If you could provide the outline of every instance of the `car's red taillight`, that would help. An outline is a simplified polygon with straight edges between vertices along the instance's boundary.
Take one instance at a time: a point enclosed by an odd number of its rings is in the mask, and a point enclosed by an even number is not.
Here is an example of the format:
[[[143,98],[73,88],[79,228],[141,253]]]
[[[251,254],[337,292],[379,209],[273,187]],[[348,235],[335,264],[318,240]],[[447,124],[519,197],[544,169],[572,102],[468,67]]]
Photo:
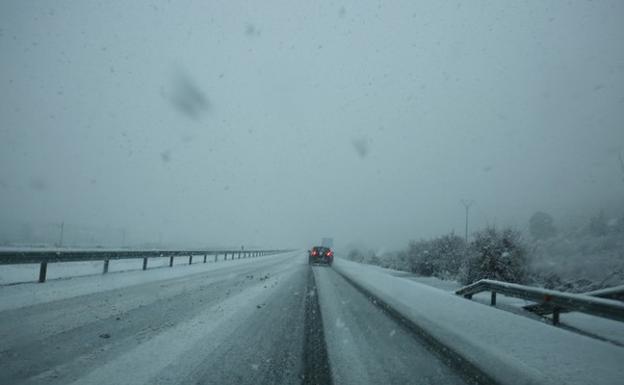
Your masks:
[[[331,250],[327,252],[327,256],[332,257],[333,255],[333,250],[332,252]]]
[[[316,256],[317,255],[317,251],[315,250],[313,251],[312,252],[312,256]]]

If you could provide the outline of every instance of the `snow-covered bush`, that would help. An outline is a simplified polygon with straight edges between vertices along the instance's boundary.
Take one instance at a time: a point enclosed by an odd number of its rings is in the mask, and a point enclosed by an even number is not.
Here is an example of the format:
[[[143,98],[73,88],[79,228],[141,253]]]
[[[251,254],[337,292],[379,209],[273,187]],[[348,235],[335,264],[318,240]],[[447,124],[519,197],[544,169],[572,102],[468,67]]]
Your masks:
[[[407,271],[407,272],[411,271],[406,251],[400,251],[398,252],[388,253],[384,255],[381,259],[380,266],[396,270]]]
[[[410,264],[410,271],[423,276],[434,276],[445,279],[456,278],[464,261],[465,249],[465,244],[463,239],[453,233],[430,240],[423,240],[416,242],[411,242],[407,254]]]
[[[427,256],[429,252],[429,242],[425,240],[421,240],[419,241],[411,241],[408,246],[407,255],[409,271],[416,274],[428,276],[431,276],[433,270],[429,263],[428,264]]]
[[[531,245],[530,272],[532,279],[532,284],[567,291],[579,292],[624,284],[624,234],[618,230],[619,220],[612,220],[608,222],[608,232],[604,235],[593,235],[588,229],[587,224],[569,230],[547,240],[536,241]],[[555,275],[560,278],[554,280]]]
[[[465,260],[466,251],[464,239],[452,233],[435,239],[432,243],[432,254],[437,260],[436,268],[433,274],[441,278],[456,278]]]
[[[518,232],[511,229],[506,229],[499,231],[492,227],[475,233],[475,238],[469,247],[469,257],[465,264],[461,279],[464,284],[468,284],[476,281],[480,279],[490,279],[518,283],[525,283],[528,277],[527,270],[528,264],[526,254],[526,248],[523,243]]]

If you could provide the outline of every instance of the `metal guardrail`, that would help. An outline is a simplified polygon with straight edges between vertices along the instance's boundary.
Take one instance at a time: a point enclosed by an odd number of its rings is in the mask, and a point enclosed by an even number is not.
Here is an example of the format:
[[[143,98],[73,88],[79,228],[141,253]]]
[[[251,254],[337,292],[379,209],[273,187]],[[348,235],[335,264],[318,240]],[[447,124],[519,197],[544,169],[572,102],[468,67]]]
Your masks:
[[[620,301],[624,301],[624,284],[619,286],[596,290],[584,293],[583,294],[596,297],[611,299],[619,300]]]
[[[491,291],[491,305],[496,306],[496,294],[500,293],[507,296],[519,298],[549,305],[553,307],[552,315],[552,321],[554,325],[559,323],[561,311],[576,311],[624,322],[624,303],[618,301],[585,294],[574,294],[539,288],[522,285],[491,280],[484,279],[459,289],[455,293],[469,299],[475,294],[488,291]]]
[[[589,296],[616,300],[620,301],[624,301],[624,285],[620,285],[612,288],[601,289],[583,293],[579,293],[581,294]],[[554,305],[547,303],[541,302],[523,306],[524,309],[537,314],[543,316],[554,313],[555,309]],[[559,309],[560,313],[568,312],[571,310],[563,309]]]
[[[227,260],[229,254],[230,260],[236,259],[257,257],[291,251],[293,250],[279,249],[281,250],[75,250],[41,251],[0,251],[0,265],[31,264],[40,264],[38,283],[46,282],[47,268],[48,263],[69,262],[103,261],[103,274],[108,273],[110,260],[133,259],[143,259],[142,270],[147,270],[148,258],[156,258],[169,257],[169,267],[173,266],[175,257],[188,257],[188,264],[192,264],[194,256],[203,256],[203,263],[207,262],[207,256],[214,256],[214,262],[218,261],[219,256],[223,254],[223,260]]]

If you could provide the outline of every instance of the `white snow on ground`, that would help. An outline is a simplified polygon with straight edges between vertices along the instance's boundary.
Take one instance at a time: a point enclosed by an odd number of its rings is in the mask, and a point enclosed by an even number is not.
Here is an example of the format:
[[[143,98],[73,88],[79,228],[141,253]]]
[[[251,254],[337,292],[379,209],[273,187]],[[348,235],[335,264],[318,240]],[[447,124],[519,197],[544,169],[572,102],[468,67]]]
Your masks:
[[[336,258],[334,265],[336,269],[376,295],[438,340],[472,362],[499,382],[506,384],[620,384],[624,375],[624,348],[565,330],[545,323],[517,315],[473,301],[469,301],[450,292],[396,276],[393,271],[373,266],[360,264]]]
[[[127,352],[97,368],[73,383],[77,385],[113,383],[132,385],[139,385],[153,383],[153,379],[169,364],[184,353],[199,345],[203,357],[210,355],[212,350],[227,342],[228,336],[244,323],[256,310],[255,304],[265,302],[272,292],[263,289],[263,285],[255,285],[240,293],[231,297],[224,301],[207,308],[198,315],[167,330]]]
[[[560,318],[562,326],[569,326],[586,333],[624,345],[624,323],[604,318],[577,312],[572,312],[568,313],[562,313]],[[528,311],[523,309],[524,306],[534,304],[534,302],[512,297],[508,297],[499,293],[497,296],[497,308],[508,311],[545,322],[549,322],[548,320]],[[423,277],[400,271],[389,270],[387,271],[393,275],[411,280],[447,291],[453,292],[462,286],[459,282],[451,280],[444,280],[434,277]],[[490,292],[483,292],[473,296],[472,300],[489,306],[490,301]]]
[[[53,280],[42,283],[33,283],[5,286],[0,286],[0,311],[11,309],[63,299],[155,281],[180,277],[207,271],[225,269],[242,264],[256,263],[260,260],[267,261],[276,258],[283,258],[286,254],[297,255],[298,252],[251,258],[222,261],[222,256],[217,263],[203,263],[203,259],[199,262],[188,266],[188,258],[175,258],[186,262],[172,268],[167,267],[145,270],[137,270],[114,273],[101,274],[101,260],[99,264],[98,272],[94,275],[76,277],[66,280]],[[58,268],[58,276],[68,277],[75,273],[75,263],[57,263],[47,265],[50,273],[50,266]],[[117,263],[122,264],[129,262],[134,265],[142,263],[142,259],[133,260],[111,261],[111,267]],[[88,274],[90,262],[86,262],[85,266],[80,267],[78,271]],[[32,265],[10,265],[1,267],[18,268]],[[67,270],[63,270],[66,266]]]
[[[589,333],[614,342],[624,345],[624,323],[604,318],[577,312],[571,312],[569,313],[561,313],[560,317],[560,321],[563,326],[569,326],[584,332]],[[523,306],[533,304],[534,302],[512,297],[507,297],[497,293],[497,307],[506,310],[548,322],[547,320],[531,313],[523,309]],[[490,292],[485,292],[474,295],[472,299],[477,302],[487,305],[490,303]]]
[[[411,273],[395,270],[387,269],[392,275],[403,278],[408,279],[447,291],[454,291],[458,289],[463,286],[459,282],[452,280],[443,280],[437,277],[433,277],[419,276]]]

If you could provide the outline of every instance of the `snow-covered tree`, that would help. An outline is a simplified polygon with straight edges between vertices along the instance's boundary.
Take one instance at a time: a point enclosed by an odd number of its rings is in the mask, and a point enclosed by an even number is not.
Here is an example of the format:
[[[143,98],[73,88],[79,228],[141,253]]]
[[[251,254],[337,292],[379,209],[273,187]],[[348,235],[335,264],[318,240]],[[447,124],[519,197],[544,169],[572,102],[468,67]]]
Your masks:
[[[438,238],[433,241],[433,254],[437,256],[438,263],[435,275],[442,278],[449,277],[456,277],[465,259],[465,242],[463,238],[453,233],[451,233]]]
[[[492,227],[490,227],[475,234],[475,238],[469,247],[469,257],[465,264],[462,278],[463,284],[468,284],[476,281],[480,279],[490,279],[518,283],[525,283],[527,280],[527,268],[528,262],[526,256],[526,249],[521,240],[519,233],[509,228],[499,231]]]
[[[433,269],[429,262],[428,258],[429,248],[429,242],[424,240],[418,241],[410,241],[407,252],[407,257],[409,269],[413,273],[426,276],[431,276],[433,273]]]
[[[411,242],[408,251],[408,257],[411,263],[411,271],[417,274],[428,276],[436,276],[442,278],[456,278],[464,259],[465,252],[464,239],[452,233],[430,240],[423,240],[416,242]]]

